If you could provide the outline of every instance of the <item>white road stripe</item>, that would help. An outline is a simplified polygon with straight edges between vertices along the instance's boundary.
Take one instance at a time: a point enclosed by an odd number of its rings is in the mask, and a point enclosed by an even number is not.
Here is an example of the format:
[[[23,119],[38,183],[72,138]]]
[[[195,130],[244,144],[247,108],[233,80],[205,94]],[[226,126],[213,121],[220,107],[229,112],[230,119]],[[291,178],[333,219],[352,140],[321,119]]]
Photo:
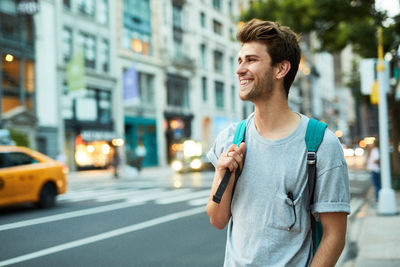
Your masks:
[[[162,192],[158,194],[153,194],[141,197],[142,198],[128,198],[127,197],[126,202],[132,203],[135,203],[139,201],[148,201],[162,199],[162,198],[174,196],[189,193],[187,192],[192,192],[192,189],[185,188],[187,189],[181,189],[172,191]]]
[[[92,199],[96,197],[109,195],[112,194],[117,194],[117,192],[122,193],[129,191],[129,189],[119,190],[115,190],[107,189],[105,190],[93,190],[82,193],[77,192],[73,192],[58,196],[58,200],[69,202],[74,202],[87,200]],[[130,192],[138,192],[142,190],[134,190],[130,189]]]
[[[157,218],[153,219],[140,223],[132,225],[89,237],[66,243],[56,246],[34,252],[9,259],[0,262],[0,266],[4,266],[18,263],[55,253],[77,247],[118,236],[151,227],[160,224],[187,217],[199,214],[205,211],[205,207],[199,207],[192,209],[188,210],[171,214]]]
[[[60,214],[54,215],[33,219],[18,222],[2,225],[0,225],[0,231],[2,231],[24,227],[34,225],[56,221],[78,217],[88,215],[94,214],[126,208],[135,206],[143,204],[148,201],[174,196],[187,193],[193,190],[189,189],[182,189],[170,191],[164,191],[164,189],[158,188],[154,189],[149,189],[152,191],[150,195],[145,189],[146,194],[128,198],[124,202],[120,203],[112,204],[104,206],[92,208]]]
[[[158,195],[161,191],[159,188],[153,188],[151,189],[131,190],[132,191],[124,192],[126,191],[122,192],[115,191],[114,193],[107,195],[101,195],[94,198],[93,199],[94,201],[103,202],[111,201],[121,199],[125,199],[129,197],[134,197],[136,198],[143,195],[154,194]]]
[[[126,208],[142,204],[144,203],[142,199],[138,199],[138,201],[134,202],[127,202],[119,203],[98,207],[81,210],[54,215],[33,219],[12,223],[0,225],[0,231],[2,231],[19,228],[29,226],[45,223],[57,221],[67,219],[83,216],[94,214]],[[162,191],[160,188],[160,194]]]
[[[169,204],[184,201],[209,195],[210,194],[210,190],[206,189],[208,190],[197,191],[199,192],[190,193],[169,198],[164,198],[156,201],[157,204]]]
[[[194,199],[188,202],[188,205],[192,206],[196,206],[205,205],[208,203],[209,198],[207,197],[208,198],[204,198]]]

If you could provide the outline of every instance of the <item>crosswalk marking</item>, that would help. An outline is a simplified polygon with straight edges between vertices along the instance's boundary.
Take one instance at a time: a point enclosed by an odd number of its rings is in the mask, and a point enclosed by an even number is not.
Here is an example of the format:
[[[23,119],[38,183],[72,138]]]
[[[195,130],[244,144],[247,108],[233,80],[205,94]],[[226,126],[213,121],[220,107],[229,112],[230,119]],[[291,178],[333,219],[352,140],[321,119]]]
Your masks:
[[[181,194],[173,197],[165,198],[160,199],[155,202],[158,204],[169,204],[173,203],[180,202],[197,198],[207,196],[211,193],[210,192],[209,190],[203,190],[201,191],[200,191],[192,193],[192,192],[185,194]]]
[[[171,191],[163,192],[156,194],[152,194],[146,195],[140,198],[134,197],[136,198],[128,198],[124,200],[129,203],[145,202],[149,201],[156,200],[156,201],[160,199],[177,196],[178,195],[185,194],[189,192],[192,192],[192,189],[178,189],[180,190],[175,190]]]
[[[104,202],[122,199],[125,199],[133,196],[136,198],[139,196],[151,194],[158,194],[164,191],[164,189],[160,188],[153,188],[151,189],[133,190],[121,193],[117,191],[111,194],[97,197],[93,199],[98,202]]]
[[[209,189],[206,190],[196,191],[194,189],[188,188],[168,190],[164,188],[147,188],[141,189],[131,187],[133,188],[113,188],[103,189],[81,190],[71,190],[66,194],[58,196],[58,201],[64,203],[84,201],[92,201],[100,203],[120,200],[120,201],[137,205],[144,204],[149,201],[153,201],[157,204],[171,204],[179,202],[187,201],[187,204],[191,206],[199,206],[207,203],[209,193]]]
[[[188,203],[189,206],[202,206],[207,204],[209,199],[207,196],[206,198],[202,198],[190,200]]]
[[[95,197],[111,195],[118,193],[128,192],[132,193],[136,192],[131,189],[129,190],[126,189],[122,190],[115,191],[117,190],[104,189],[106,190],[88,190],[81,192],[76,192],[68,193],[64,195],[59,195],[58,200],[71,202],[75,202],[87,200],[97,198]],[[141,190],[137,190],[135,191],[139,191]]]

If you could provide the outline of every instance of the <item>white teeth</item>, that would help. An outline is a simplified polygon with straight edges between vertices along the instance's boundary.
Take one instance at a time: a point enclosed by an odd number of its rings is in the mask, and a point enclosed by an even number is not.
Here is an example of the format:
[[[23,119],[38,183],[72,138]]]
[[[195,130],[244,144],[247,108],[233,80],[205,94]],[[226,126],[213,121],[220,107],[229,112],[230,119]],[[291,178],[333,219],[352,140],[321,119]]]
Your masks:
[[[243,80],[239,83],[242,85],[246,85],[250,82],[247,80]]]

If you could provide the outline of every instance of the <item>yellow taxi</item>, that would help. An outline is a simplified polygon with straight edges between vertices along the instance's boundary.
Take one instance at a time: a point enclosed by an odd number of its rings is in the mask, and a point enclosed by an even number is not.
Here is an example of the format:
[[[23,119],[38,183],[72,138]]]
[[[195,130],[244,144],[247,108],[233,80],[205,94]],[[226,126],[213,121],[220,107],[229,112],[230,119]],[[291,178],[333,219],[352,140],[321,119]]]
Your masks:
[[[53,207],[56,203],[56,196],[66,192],[67,188],[66,169],[61,163],[46,156],[40,153],[25,147],[11,146],[0,146],[0,206],[29,202],[33,202],[42,208],[46,208]]]

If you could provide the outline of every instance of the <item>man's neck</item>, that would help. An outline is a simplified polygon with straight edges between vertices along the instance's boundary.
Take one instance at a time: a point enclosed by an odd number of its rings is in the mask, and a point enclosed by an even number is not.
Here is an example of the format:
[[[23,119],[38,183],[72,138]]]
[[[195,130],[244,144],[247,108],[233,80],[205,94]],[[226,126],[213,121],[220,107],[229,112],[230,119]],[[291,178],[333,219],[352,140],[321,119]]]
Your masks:
[[[287,99],[285,96],[279,95],[274,94],[267,100],[259,102],[254,102],[255,108],[255,114],[254,118],[257,131],[264,137],[273,140],[281,139],[291,134],[297,127],[301,119],[299,115],[295,113],[289,108]]]

